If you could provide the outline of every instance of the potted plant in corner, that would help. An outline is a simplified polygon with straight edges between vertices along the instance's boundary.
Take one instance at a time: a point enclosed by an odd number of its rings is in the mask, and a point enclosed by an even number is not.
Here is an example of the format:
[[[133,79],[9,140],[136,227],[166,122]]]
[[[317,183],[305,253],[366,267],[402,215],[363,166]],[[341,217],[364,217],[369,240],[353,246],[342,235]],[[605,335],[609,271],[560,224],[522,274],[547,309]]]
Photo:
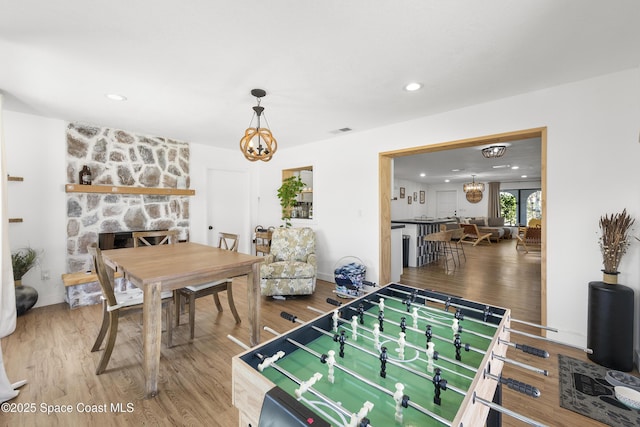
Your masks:
[[[628,234],[635,221],[627,214],[626,209],[619,213],[602,216],[599,221],[600,235],[599,242],[603,263],[603,281],[589,282],[587,345],[593,352],[587,356],[594,362],[612,369],[627,372],[633,369],[634,306],[634,292],[632,288],[618,284],[619,264],[629,245],[629,238]]]
[[[38,253],[33,248],[24,248],[12,253],[12,263],[15,286],[16,303],[17,315],[20,316],[34,306],[38,299],[38,293],[34,287],[22,285],[22,277],[37,263]]]
[[[277,194],[282,208],[282,219],[286,228],[292,227],[290,220],[292,210],[295,206],[297,201],[297,197],[306,185],[304,183],[299,176],[291,176],[291,177],[284,179],[281,186],[278,190]]]
[[[601,233],[599,240],[599,244],[603,259],[603,282],[611,284],[617,284],[617,277],[619,273],[618,268],[622,257],[626,252],[629,245],[628,233],[635,220],[627,214],[625,209],[620,213],[602,216],[599,222]]]

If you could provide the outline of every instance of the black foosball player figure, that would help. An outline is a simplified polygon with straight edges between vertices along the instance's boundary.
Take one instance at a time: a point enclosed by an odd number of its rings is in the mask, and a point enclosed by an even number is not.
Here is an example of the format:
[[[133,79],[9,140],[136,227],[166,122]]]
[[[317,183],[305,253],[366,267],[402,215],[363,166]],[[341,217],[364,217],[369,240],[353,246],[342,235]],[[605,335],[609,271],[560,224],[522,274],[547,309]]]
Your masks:
[[[433,377],[432,381],[435,387],[434,404],[441,405],[441,397],[440,399],[441,390],[446,390],[447,385],[447,381],[441,378],[441,372],[440,368],[436,368],[434,377]]]
[[[460,334],[455,334],[454,337],[454,341],[453,343],[456,349],[455,352],[455,356],[456,360],[461,361],[461,349],[462,345],[460,337]]]
[[[344,347],[346,340],[345,331],[341,330],[340,334],[335,334],[333,338],[334,342],[338,342],[340,344],[339,349],[339,356],[343,358],[344,358]]]
[[[378,315],[379,327],[380,332],[384,332],[384,312],[382,311],[380,311]]]
[[[402,316],[404,317],[401,317],[400,324],[401,332],[405,333],[406,331],[406,317]]]
[[[426,327],[425,334],[427,341],[427,345],[430,341],[431,342],[433,334],[431,325],[427,325]]]
[[[454,317],[460,321],[464,320],[464,315],[463,311],[459,308],[457,308],[455,313]]]
[[[381,353],[379,357],[381,364],[380,376],[383,378],[386,378],[386,365],[388,357],[387,351],[387,347],[383,346],[381,349]]]
[[[412,302],[410,298],[407,299],[402,302],[406,305],[406,311],[409,312],[410,312],[410,308],[412,304]]]
[[[358,307],[358,310],[359,322],[362,326],[364,323],[364,306],[361,302]]]

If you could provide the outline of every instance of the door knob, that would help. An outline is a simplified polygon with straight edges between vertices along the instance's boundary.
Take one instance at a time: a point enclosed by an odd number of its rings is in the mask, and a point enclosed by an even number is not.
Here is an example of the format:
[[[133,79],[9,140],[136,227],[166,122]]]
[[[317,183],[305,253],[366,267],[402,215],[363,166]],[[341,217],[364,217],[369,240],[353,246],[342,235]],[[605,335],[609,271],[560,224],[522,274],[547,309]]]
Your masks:
[[[209,226],[208,228],[209,230],[213,230],[213,226]]]

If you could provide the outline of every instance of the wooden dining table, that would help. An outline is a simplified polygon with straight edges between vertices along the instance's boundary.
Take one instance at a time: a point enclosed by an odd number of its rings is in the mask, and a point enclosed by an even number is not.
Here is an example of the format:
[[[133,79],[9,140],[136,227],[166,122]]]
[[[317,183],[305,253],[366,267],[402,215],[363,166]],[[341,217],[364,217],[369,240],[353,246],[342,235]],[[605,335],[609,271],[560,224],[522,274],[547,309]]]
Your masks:
[[[250,345],[255,347],[260,341],[260,284],[259,267],[264,258],[221,249],[201,244],[188,242],[175,244],[116,249],[102,251],[104,262],[113,273],[120,272],[134,285],[143,290],[143,343],[145,383],[145,397],[155,397],[158,392],[158,377],[160,361],[162,321],[161,292],[173,290],[191,285],[195,285],[232,277],[247,275],[247,290]]]

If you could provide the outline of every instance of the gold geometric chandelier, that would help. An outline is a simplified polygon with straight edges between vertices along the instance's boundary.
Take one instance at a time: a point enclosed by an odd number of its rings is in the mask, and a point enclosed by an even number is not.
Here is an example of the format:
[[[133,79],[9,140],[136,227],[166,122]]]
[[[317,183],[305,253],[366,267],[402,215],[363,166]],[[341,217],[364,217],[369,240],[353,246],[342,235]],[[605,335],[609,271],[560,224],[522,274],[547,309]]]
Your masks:
[[[466,194],[466,199],[471,203],[477,203],[482,200],[485,187],[484,183],[475,183],[475,175],[472,175],[472,183],[468,183],[463,185],[463,190]]]
[[[259,89],[253,89],[250,94],[257,98],[257,106],[253,107],[254,112],[249,127],[245,130],[245,134],[240,141],[240,147],[243,154],[248,160],[253,161],[261,160],[266,162],[270,160],[277,149],[277,142],[268,128],[261,128],[260,121],[265,108],[260,106],[260,102],[262,97],[266,96],[266,91]],[[254,127],[251,126],[255,117],[257,117],[257,125]],[[253,140],[257,135],[257,145],[254,146]]]

